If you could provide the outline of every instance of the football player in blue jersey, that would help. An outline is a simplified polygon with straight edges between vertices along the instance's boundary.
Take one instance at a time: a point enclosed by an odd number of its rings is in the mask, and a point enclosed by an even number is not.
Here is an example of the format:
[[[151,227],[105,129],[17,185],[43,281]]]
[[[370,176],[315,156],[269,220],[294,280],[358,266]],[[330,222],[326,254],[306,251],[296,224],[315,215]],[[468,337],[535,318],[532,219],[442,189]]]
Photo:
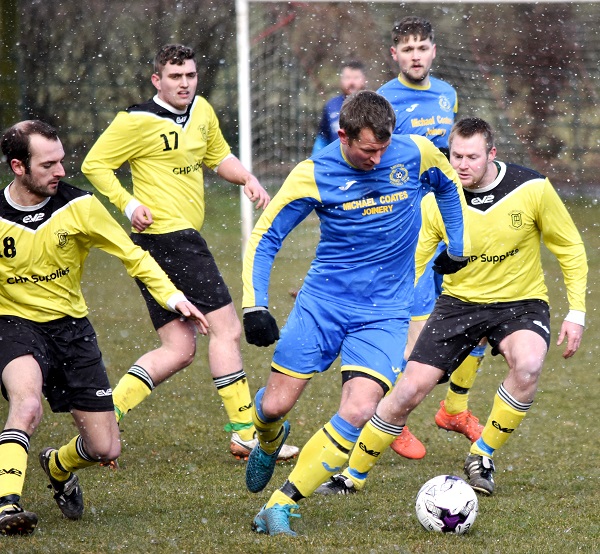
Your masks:
[[[327,101],[323,109],[317,136],[313,147],[312,154],[314,155],[325,146],[338,139],[339,121],[339,113],[344,100],[349,95],[366,88],[367,82],[364,65],[363,63],[357,60],[352,60],[342,65],[340,76],[340,89],[342,94],[334,97]]]
[[[431,68],[436,55],[436,45],[434,41],[434,33],[431,23],[422,17],[408,16],[396,23],[392,31],[392,45],[390,49],[393,60],[397,62],[400,71],[398,76],[380,87],[378,92],[390,101],[396,114],[396,125],[395,132],[417,134],[428,138],[447,155],[448,149],[448,138],[458,107],[457,92],[451,85],[430,75]]]
[[[399,75],[379,88],[378,92],[391,102],[397,117],[395,133],[406,134],[418,134],[424,136],[447,155],[448,151],[448,138],[458,107],[456,90],[449,84],[430,75],[437,52],[433,27],[427,19],[416,16],[408,16],[395,23],[391,33],[392,45],[390,49],[393,60],[399,65]],[[483,358],[485,345],[477,347],[452,376],[446,397],[435,416],[436,424],[441,428],[463,434],[472,442],[478,439],[483,427],[468,409],[468,394]],[[441,276],[434,272],[430,262],[416,285],[405,353],[406,361],[414,344],[424,326],[437,298],[441,293]],[[398,454],[409,459],[420,459],[426,455],[426,448],[406,427],[390,446]],[[446,246],[440,243],[438,253]],[[327,486],[318,492],[327,492]]]
[[[345,100],[340,115],[339,139],[294,168],[256,224],[248,244],[243,267],[243,324],[248,343],[266,347],[280,339],[275,349],[268,382],[256,395],[252,412],[259,443],[250,454],[246,471],[246,485],[251,492],[261,492],[271,479],[279,451],[289,434],[290,427],[286,417],[313,376],[328,369],[339,355],[341,359],[342,389],[339,411],[306,443],[288,480],[271,497],[253,521],[253,529],[259,533],[293,535],[288,518],[297,515],[298,501],[307,496],[345,464],[363,426],[373,414],[377,403],[391,390],[399,375],[403,354],[398,345],[406,340],[415,279],[415,249],[421,223],[421,199],[432,190],[442,215],[449,236],[448,247],[435,260],[436,269],[442,273],[453,273],[465,267],[470,251],[464,220],[464,199],[458,178],[445,156],[422,136],[393,134],[395,115],[389,101],[373,91],[360,91]],[[270,313],[268,289],[272,265],[285,237],[314,210],[320,220],[320,237],[315,256],[280,338],[277,323]]]

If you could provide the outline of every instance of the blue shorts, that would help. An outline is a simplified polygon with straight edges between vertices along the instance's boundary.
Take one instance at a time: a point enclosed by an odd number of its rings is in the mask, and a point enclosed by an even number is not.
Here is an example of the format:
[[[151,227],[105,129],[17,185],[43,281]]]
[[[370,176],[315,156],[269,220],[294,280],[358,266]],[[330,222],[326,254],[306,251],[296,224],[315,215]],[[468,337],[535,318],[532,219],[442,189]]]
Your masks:
[[[432,268],[434,259],[446,248],[445,242],[440,242],[434,255],[427,265],[423,273],[415,285],[413,304],[411,310],[411,319],[416,320],[426,320],[432,312],[436,301],[442,291],[442,287],[443,275],[434,272]]]
[[[314,374],[326,371],[339,355],[341,359],[341,371],[372,378],[381,383],[385,393],[391,388],[400,374],[403,358],[403,346],[406,342],[409,319],[408,310],[399,313],[370,306],[349,306],[345,303],[330,301],[315,297],[301,290],[298,295],[275,349],[272,366],[278,371],[297,378],[310,379]]]

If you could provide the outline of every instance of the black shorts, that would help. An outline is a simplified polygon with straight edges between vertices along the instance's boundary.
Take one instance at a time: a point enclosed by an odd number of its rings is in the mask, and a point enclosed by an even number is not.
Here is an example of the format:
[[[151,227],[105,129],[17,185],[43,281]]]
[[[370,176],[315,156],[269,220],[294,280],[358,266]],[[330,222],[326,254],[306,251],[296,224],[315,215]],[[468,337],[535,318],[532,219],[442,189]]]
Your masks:
[[[93,327],[87,318],[65,317],[51,322],[39,323],[13,316],[0,316],[0,376],[6,365],[16,358],[30,354],[34,357],[41,369],[43,377],[43,392],[53,412],[68,412],[72,409],[90,412],[114,411],[112,391]],[[2,385],[2,395],[7,398],[6,390]]]
[[[530,300],[485,304],[467,303],[446,295],[441,295],[436,302],[435,307],[420,335],[414,347],[409,359],[433,366],[445,371],[447,377],[458,367],[482,338],[486,337],[492,347],[492,355],[498,355],[498,346],[504,338],[516,331],[524,329],[534,331],[544,339],[550,347],[550,318],[548,304],[541,300]]]
[[[167,274],[172,281],[204,315],[232,303],[232,298],[213,257],[205,241],[197,230],[190,229],[158,235],[133,233],[131,237],[133,242],[149,252]],[[146,302],[153,325],[157,329],[180,317],[178,314],[165,309],[154,299],[144,284],[137,280],[138,285]]]

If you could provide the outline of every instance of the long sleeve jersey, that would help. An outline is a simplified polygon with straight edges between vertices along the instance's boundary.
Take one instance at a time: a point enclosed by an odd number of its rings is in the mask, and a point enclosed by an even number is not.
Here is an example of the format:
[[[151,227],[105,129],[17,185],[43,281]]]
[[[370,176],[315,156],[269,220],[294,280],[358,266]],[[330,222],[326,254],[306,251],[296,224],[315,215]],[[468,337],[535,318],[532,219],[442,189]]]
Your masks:
[[[143,281],[157,301],[166,308],[174,310],[175,303],[186,298],[175,287],[151,256],[140,247],[135,246],[119,224],[93,195],[60,181],[57,194],[34,206],[18,206],[11,200],[7,187],[0,194],[0,315],[13,315],[38,322],[46,322],[69,316],[80,318],[86,316],[88,311],[81,289],[81,280],[85,261],[92,247],[98,248],[120,259],[125,266],[128,274]]]
[[[87,155],[82,166],[82,171],[94,186],[124,213],[133,198],[151,210],[154,222],[144,233],[160,234],[192,228],[198,230],[202,227],[205,212],[203,164],[214,170],[231,152],[221,132],[216,114],[208,102],[203,97],[196,97],[183,114],[174,113],[153,99],[118,113],[114,120],[98,139]],[[124,188],[113,172],[126,162],[130,164],[133,182],[133,195]]]
[[[243,271],[243,307],[268,306],[268,287],[273,261],[285,237],[314,210],[320,220],[320,238],[314,259],[303,284],[303,291],[350,305],[373,306],[395,313],[410,307],[413,296],[415,268],[414,255],[421,222],[420,202],[426,193],[433,190],[450,238],[449,252],[457,257],[470,254],[470,245],[463,218],[465,207],[462,189],[455,172],[446,159],[428,140],[418,136],[394,135],[379,164],[369,171],[362,171],[354,167],[345,159],[339,140],[328,145],[313,158],[303,161],[295,167],[256,224],[247,246]]]
[[[533,299],[548,300],[541,259],[541,241],[556,256],[563,274],[570,309],[585,312],[585,295],[588,268],[585,249],[579,233],[563,203],[548,179],[535,171],[512,164],[497,162],[499,174],[493,183],[483,189],[464,190],[468,208],[467,214],[472,252],[469,265],[455,274],[444,276],[443,293],[464,301],[483,304]],[[418,275],[431,256],[440,239],[447,240],[441,215],[431,198],[423,202],[423,223],[416,255]]]

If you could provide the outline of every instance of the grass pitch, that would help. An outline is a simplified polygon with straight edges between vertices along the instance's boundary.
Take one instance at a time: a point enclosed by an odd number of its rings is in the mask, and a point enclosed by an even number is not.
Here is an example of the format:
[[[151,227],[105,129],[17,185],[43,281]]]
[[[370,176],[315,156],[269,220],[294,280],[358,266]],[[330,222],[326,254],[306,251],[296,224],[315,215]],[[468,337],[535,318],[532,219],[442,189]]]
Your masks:
[[[0,552],[17,554],[49,552],[62,554],[123,552],[138,553],[241,553],[372,552],[489,554],[600,552],[598,405],[600,390],[598,364],[600,329],[597,325],[600,239],[597,203],[588,199],[568,206],[584,237],[590,262],[588,324],[580,351],[569,361],[562,360],[560,347],[551,346],[535,404],[516,433],[496,455],[497,495],[479,500],[479,514],[471,532],[459,537],[424,532],[416,518],[413,503],[419,487],[437,474],[461,474],[469,443],[464,437],[439,430],[432,419],[446,390],[438,386],[410,417],[409,427],[425,444],[429,454],[421,461],[406,460],[388,450],[372,473],[365,492],[348,497],[312,497],[301,502],[301,518],[292,521],[299,538],[258,536],[250,531],[250,522],[274,489],[282,485],[293,463],[280,464],[267,490],[255,495],[245,491],[244,464],[228,454],[229,435],[223,431],[226,418],[206,365],[206,338],[199,338],[198,356],[192,365],[165,383],[123,421],[121,471],[96,467],[80,471],[87,509],[81,522],[63,520],[36,457],[44,446],[61,445],[76,433],[69,415],[47,413],[32,440],[28,472],[22,499],[23,507],[37,513],[41,522],[32,537],[0,537]],[[140,355],[158,344],[139,291],[117,260],[95,251],[87,262],[84,291],[113,385]],[[231,288],[237,307],[241,304],[239,214],[236,189],[221,184],[208,191],[207,221],[203,231]],[[271,310],[282,326],[293,302],[287,291],[298,286],[308,267],[318,236],[318,224],[310,218],[287,239],[272,274]],[[290,415],[292,431],[288,442],[301,446],[338,409],[340,384],[339,365],[314,379]],[[471,409],[484,421],[496,390],[506,372],[504,361],[487,355],[471,396]],[[558,262],[548,254],[545,258],[555,338],[567,308]],[[253,393],[266,381],[272,350],[249,346],[243,341],[243,356]],[[0,417],[6,418],[7,402],[1,402]]]

